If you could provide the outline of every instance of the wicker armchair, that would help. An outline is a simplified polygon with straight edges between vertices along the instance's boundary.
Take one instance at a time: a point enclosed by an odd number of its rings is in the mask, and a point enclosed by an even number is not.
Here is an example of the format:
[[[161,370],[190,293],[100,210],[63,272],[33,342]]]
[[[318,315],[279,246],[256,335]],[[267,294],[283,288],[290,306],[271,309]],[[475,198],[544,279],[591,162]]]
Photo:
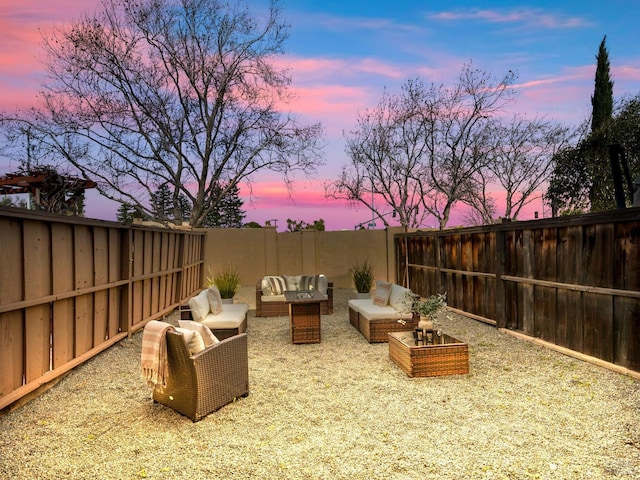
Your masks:
[[[169,375],[166,386],[162,392],[156,387],[153,392],[153,400],[169,407],[188,417],[195,422],[239,397],[246,397],[249,393],[248,368],[247,334],[243,333],[223,340],[192,356],[191,357],[182,337],[182,334],[174,331],[167,331],[166,336],[169,367]]]

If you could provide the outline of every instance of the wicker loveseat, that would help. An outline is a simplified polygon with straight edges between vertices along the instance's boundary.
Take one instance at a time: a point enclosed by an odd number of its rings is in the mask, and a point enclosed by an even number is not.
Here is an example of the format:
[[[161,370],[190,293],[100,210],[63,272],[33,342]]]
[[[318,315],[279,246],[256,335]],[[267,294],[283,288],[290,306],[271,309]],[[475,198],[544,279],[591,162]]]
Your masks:
[[[219,311],[211,309],[216,300],[211,300],[211,292],[215,287],[211,287],[203,290],[189,300],[188,304],[180,306],[180,316],[182,320],[194,320],[207,326],[214,334],[217,338],[221,340],[240,333],[246,332],[247,322],[248,304],[243,303],[225,304],[218,304]]]
[[[385,282],[377,282],[376,290],[373,298],[365,299],[353,299],[348,301],[349,317],[350,323],[371,343],[388,342],[388,333],[393,332],[414,330],[417,326],[419,316],[410,311],[411,299],[411,291],[402,286]]]
[[[284,316],[289,314],[289,307],[285,300],[284,291],[296,291],[314,289],[319,291],[326,298],[321,303],[321,315],[329,315],[333,314],[333,282],[328,281],[327,277],[323,275],[314,275],[310,276],[300,275],[281,275],[279,276],[266,276],[256,284],[256,317],[265,317]]]
[[[169,407],[188,417],[195,422],[212,412],[240,397],[249,395],[247,333],[233,336],[212,345],[191,356],[182,334],[176,331],[167,331],[166,336],[169,373],[166,387],[161,391],[157,386],[153,392],[153,400]]]

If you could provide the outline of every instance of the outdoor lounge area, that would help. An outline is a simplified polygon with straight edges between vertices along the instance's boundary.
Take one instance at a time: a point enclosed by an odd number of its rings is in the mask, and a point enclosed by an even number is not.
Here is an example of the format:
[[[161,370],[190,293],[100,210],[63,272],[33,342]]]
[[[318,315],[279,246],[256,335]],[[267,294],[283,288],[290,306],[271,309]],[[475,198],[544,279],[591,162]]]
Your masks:
[[[137,479],[254,478],[265,479],[497,479],[634,479],[640,477],[640,388],[637,380],[529,343],[475,320],[449,313],[441,322],[444,332],[469,344],[469,374],[412,379],[389,359],[389,343],[371,344],[350,324],[347,303],[356,294],[350,289],[334,290],[334,314],[322,316],[322,343],[291,344],[288,317],[256,318],[252,308],[247,320],[249,394],[195,422],[162,404],[154,404],[139,370],[142,330],[68,373],[58,384],[20,408],[0,416],[0,479]],[[253,285],[239,293],[250,299],[254,292]],[[178,311],[166,319],[177,323]]]

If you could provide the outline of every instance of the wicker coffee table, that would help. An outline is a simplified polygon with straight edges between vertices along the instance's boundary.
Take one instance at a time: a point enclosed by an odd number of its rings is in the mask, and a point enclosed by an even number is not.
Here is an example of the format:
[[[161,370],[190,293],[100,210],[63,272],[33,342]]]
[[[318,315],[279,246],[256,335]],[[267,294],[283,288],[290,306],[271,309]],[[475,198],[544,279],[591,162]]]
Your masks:
[[[325,298],[316,290],[309,291],[285,291],[285,299],[289,306],[290,327],[292,343],[296,344],[307,343],[321,343],[321,303]]]
[[[394,332],[388,334],[389,346],[389,357],[395,363],[410,377],[426,377],[459,374],[465,374],[469,372],[469,362],[468,345],[446,334],[440,336],[433,334],[434,343],[425,345],[420,341],[417,345],[412,332]]]

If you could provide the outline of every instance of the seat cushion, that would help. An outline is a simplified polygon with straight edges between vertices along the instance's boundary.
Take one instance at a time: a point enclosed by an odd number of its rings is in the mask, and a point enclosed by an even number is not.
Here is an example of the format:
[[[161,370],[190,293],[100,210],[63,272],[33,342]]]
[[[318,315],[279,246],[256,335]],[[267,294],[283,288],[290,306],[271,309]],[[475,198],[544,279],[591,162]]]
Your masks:
[[[224,329],[237,328],[245,320],[248,310],[248,304],[242,303],[235,304],[224,304],[221,312],[215,315],[209,314],[201,323],[211,329]]]
[[[266,295],[268,296],[263,295],[261,298],[262,303],[263,302],[285,302],[285,298],[284,294],[280,294],[282,295]]]
[[[405,313],[399,311],[390,305],[380,306],[373,304],[373,300],[364,300],[369,303],[360,304],[358,311],[360,315],[370,320],[393,319],[408,319],[412,318],[411,312]]]

